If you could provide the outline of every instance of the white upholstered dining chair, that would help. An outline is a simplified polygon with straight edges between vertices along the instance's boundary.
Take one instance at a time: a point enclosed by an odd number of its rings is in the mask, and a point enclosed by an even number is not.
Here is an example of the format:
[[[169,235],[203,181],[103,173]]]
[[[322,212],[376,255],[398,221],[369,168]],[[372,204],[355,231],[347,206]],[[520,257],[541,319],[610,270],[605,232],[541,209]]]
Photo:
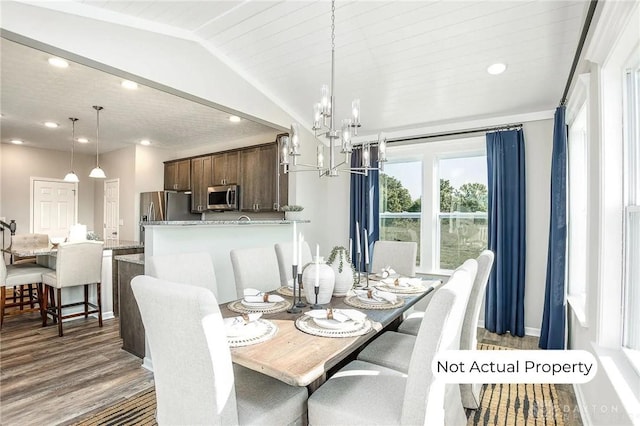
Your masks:
[[[233,268],[237,294],[237,298],[242,298],[244,293],[244,288],[252,288],[266,292],[275,290],[280,287],[280,274],[276,254],[272,246],[267,247],[234,249],[230,250],[230,256]]]
[[[58,324],[58,333],[61,338],[63,334],[62,323],[64,319],[83,316],[87,319],[89,314],[97,314],[99,327],[102,327],[102,313],[101,290],[103,250],[104,243],[100,241],[84,241],[80,242],[59,243],[56,255],[56,269],[43,274],[42,279],[44,285],[43,306],[43,326],[47,325],[48,313]],[[84,301],[65,304],[62,301],[62,288],[84,286]],[[89,302],[89,287],[92,283],[97,285],[97,299],[96,303]],[[76,306],[84,306],[84,311],[63,315],[62,310]],[[53,295],[53,289],[56,289],[55,304],[48,306],[49,294]]]
[[[216,298],[219,298],[216,277],[212,260],[210,254],[205,252],[196,252],[192,253],[181,253],[151,256],[145,257],[145,274],[160,279],[173,282],[194,285],[208,289],[212,291]]]
[[[435,354],[444,350],[456,349],[459,342],[459,331],[471,286],[471,280],[467,271],[462,269],[454,278],[458,285],[442,289],[436,293],[425,314],[425,321],[431,326],[421,328],[410,356],[409,370],[405,373],[359,360],[351,362],[332,377],[310,396],[308,401],[309,425],[405,425],[440,424],[461,425],[466,424],[466,417],[460,401],[458,385],[448,386],[434,378],[431,366]]]
[[[200,287],[170,282],[143,275],[132,278],[131,286],[139,307],[153,361],[157,406],[156,417],[159,424],[194,424],[286,425],[302,421],[306,415],[307,388],[303,387],[294,387],[260,373],[232,364],[223,321],[216,299],[212,292]]]
[[[389,241],[378,240],[374,244],[372,256],[371,272],[379,272],[385,267],[390,266],[397,273],[403,276],[411,277],[415,277],[417,246],[417,242]]]
[[[289,242],[284,243],[276,243],[274,247],[275,249],[279,269],[281,286],[287,286],[290,280],[292,280],[292,259],[293,243]],[[307,242],[305,240],[302,245],[301,265],[298,265],[298,273],[302,273],[302,268],[307,264],[312,262],[312,256],[310,248]]]
[[[403,371],[407,368],[402,358],[407,356],[415,340],[413,336],[417,335],[423,321],[424,313],[414,313],[412,317],[405,320],[398,328],[398,333],[385,333],[384,339],[378,339],[358,355],[363,359]],[[460,341],[460,350],[477,350],[477,328],[479,314],[487,283],[494,260],[494,253],[489,250],[484,250],[477,259],[477,268],[462,326]],[[478,409],[482,384],[460,384],[460,390],[463,407],[471,409]],[[449,282],[442,288],[450,286]]]
[[[0,328],[2,327],[5,315],[11,315],[23,313],[41,311],[42,307],[42,274],[50,271],[50,269],[33,263],[25,263],[6,266],[3,258],[0,262]],[[20,294],[10,302],[7,301],[7,287],[14,287],[14,293],[20,289]],[[33,300],[33,291],[36,290],[36,301]]]

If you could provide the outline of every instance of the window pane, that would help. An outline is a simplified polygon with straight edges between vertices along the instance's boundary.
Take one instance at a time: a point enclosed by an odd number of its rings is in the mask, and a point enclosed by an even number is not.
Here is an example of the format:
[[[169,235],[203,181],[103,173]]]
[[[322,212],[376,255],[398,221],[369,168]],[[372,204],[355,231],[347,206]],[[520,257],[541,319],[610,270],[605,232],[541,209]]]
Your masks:
[[[586,295],[587,245],[587,201],[588,197],[587,184],[588,180],[587,167],[586,106],[583,105],[569,129],[568,154],[569,195],[568,240],[568,286],[569,294],[581,296]]]
[[[414,241],[418,243],[418,250],[416,262],[419,266],[420,252],[421,203],[422,187],[422,163],[418,161],[385,164],[385,171],[380,173],[380,239],[396,241]]]
[[[640,306],[640,262],[637,260],[640,259],[640,208],[629,209],[627,216],[627,226],[626,257],[627,261],[626,268],[625,319],[625,325],[624,342],[626,347],[633,349],[640,350],[640,309],[637,308]]]
[[[467,259],[477,257],[487,246],[487,175],[486,156],[469,156],[450,158],[443,158],[438,161],[438,165],[440,189],[440,209],[437,234],[439,243],[438,264],[440,269],[455,269]]]

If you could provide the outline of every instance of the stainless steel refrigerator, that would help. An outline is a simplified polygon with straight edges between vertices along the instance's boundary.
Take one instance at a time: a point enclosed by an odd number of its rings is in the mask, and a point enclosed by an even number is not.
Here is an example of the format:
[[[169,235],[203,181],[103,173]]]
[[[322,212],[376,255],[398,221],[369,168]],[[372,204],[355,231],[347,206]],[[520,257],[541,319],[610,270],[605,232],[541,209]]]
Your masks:
[[[144,192],[140,194],[140,222],[157,221],[170,221],[201,220],[201,213],[191,213],[191,194],[181,192],[163,191],[156,191],[152,192]],[[140,242],[144,243],[144,227],[141,223],[140,228]]]

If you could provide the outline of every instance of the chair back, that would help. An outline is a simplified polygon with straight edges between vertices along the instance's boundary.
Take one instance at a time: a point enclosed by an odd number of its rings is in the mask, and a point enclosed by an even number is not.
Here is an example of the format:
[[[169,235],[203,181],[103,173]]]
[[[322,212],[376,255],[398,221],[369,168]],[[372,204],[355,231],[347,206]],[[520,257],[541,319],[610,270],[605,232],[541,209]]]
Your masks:
[[[231,250],[230,254],[234,275],[238,299],[244,296],[244,288],[254,288],[263,291],[271,291],[280,287],[280,274],[276,254],[272,246],[267,247],[236,249]]]
[[[102,279],[103,241],[83,241],[79,242],[60,243],[58,246],[56,264],[56,274],[57,288],[68,287],[101,282]]]
[[[48,234],[41,234],[32,233],[28,234],[18,234],[11,237],[10,251],[16,251],[29,252],[40,249],[49,249],[51,246]],[[35,262],[35,256],[25,256],[13,255],[12,257],[13,263]]]
[[[402,276],[415,277],[417,248],[417,242],[391,241],[387,241],[379,240],[374,243],[371,268],[371,272],[380,272],[384,267],[389,266]]]
[[[294,243],[289,242],[285,243],[277,243],[274,245],[279,269],[281,286],[287,286],[290,279],[292,279],[292,266],[293,244]],[[298,265],[298,273],[302,273],[302,267],[307,264],[312,262],[312,256],[310,248],[307,242],[303,240],[302,247],[301,265]]]
[[[448,283],[437,291],[427,308],[416,339],[409,366],[404,402],[402,410],[402,424],[425,424],[426,419],[435,424],[444,424],[445,406],[450,403],[445,400],[445,384],[436,381],[431,366],[436,353],[441,351],[459,349],[460,339],[460,332],[472,285],[473,264],[475,260],[466,261],[467,267],[458,268],[452,275]],[[458,392],[457,399],[458,409],[462,409]]]
[[[463,350],[477,350],[477,328],[479,315],[487,284],[494,260],[494,253],[489,250],[484,250],[477,259],[478,265],[478,270],[473,284],[469,301],[461,332],[460,348]],[[480,402],[480,393],[482,384],[478,383],[472,384],[461,384],[460,389],[463,406],[472,409],[477,409]]]
[[[206,288],[212,291],[215,297],[218,298],[218,288],[213,263],[210,254],[205,252],[196,252],[194,253],[185,253],[149,256],[145,257],[145,274],[157,278],[167,281],[178,283],[188,284]]]
[[[156,418],[159,424],[238,424],[233,368],[222,318],[216,299],[212,292],[202,287],[166,281],[143,275],[132,278],[131,286],[140,311],[153,364],[157,404]]]

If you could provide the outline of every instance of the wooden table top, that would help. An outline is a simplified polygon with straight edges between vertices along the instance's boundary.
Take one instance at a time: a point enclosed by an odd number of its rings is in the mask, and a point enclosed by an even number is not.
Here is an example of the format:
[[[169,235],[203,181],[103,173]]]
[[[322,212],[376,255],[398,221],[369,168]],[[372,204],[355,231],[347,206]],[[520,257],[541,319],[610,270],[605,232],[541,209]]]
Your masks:
[[[300,314],[291,314],[286,312],[271,314],[264,314],[263,318],[273,321],[278,327],[278,332],[273,338],[263,343],[231,349],[233,362],[295,386],[308,386],[319,380],[323,380],[326,373],[344,359],[374,337],[379,332],[373,329],[363,336],[333,338],[313,336],[296,329],[295,319],[310,309],[308,305]],[[404,297],[406,303],[401,307],[395,309],[375,310],[358,309],[367,314],[370,320],[380,323],[384,327],[389,325],[430,291]],[[344,297],[333,297],[330,306],[339,309],[355,309],[344,303]],[[240,315],[227,309],[227,304],[222,304],[220,308],[224,317],[230,317]]]

